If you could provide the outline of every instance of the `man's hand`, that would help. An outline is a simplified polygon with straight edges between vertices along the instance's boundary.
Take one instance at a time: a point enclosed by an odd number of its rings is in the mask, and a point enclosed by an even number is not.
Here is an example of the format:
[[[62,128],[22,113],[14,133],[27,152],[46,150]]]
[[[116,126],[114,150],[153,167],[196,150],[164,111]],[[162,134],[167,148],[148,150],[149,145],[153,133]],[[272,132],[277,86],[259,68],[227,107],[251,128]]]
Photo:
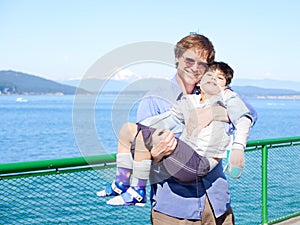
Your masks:
[[[205,109],[198,108],[194,109],[191,113],[188,121],[186,124],[187,134],[192,137],[197,137],[200,132],[203,128],[207,126],[213,121],[218,121],[229,122],[229,118],[228,117],[226,108],[218,105],[217,106],[213,106],[204,108]]]
[[[207,126],[211,123],[213,119],[213,115],[211,111],[211,107],[210,107],[202,109],[203,108],[197,108],[191,111],[190,116],[186,124],[187,133],[188,135],[193,137],[197,137],[200,132],[203,128]]]
[[[174,133],[169,130],[159,129],[158,129],[152,134],[153,147],[151,151],[152,159],[153,157],[153,162],[156,163],[160,161],[164,156],[167,156],[171,154],[174,150],[176,148],[177,142],[176,138],[174,137]]]
[[[213,118],[212,120],[216,121],[229,122],[230,122],[229,118],[228,117],[227,109],[225,107],[218,105],[214,106],[210,107],[210,108]]]

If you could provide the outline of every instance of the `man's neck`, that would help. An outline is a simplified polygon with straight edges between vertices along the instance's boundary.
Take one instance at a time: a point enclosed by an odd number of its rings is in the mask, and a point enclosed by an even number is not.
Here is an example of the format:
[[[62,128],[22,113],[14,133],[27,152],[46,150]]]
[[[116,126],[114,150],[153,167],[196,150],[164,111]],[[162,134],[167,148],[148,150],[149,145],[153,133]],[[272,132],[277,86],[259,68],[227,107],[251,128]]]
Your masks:
[[[184,82],[183,81],[179,76],[177,72],[176,77],[176,79],[181,88],[183,93],[186,94],[192,94],[194,90],[195,86],[195,85],[188,84]]]

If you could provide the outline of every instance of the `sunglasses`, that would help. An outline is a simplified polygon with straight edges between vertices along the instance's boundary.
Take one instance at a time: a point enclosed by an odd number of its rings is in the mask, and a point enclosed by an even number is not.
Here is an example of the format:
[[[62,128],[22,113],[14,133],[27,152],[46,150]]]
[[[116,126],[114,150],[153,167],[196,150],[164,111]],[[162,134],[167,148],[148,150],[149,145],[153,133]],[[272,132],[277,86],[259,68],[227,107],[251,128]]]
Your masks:
[[[186,66],[191,67],[195,65],[196,62],[198,64],[196,65],[200,68],[202,68],[206,71],[205,72],[208,70],[208,66],[207,63],[201,61],[197,61],[191,58],[186,57],[182,56],[182,58],[183,58],[186,65]]]

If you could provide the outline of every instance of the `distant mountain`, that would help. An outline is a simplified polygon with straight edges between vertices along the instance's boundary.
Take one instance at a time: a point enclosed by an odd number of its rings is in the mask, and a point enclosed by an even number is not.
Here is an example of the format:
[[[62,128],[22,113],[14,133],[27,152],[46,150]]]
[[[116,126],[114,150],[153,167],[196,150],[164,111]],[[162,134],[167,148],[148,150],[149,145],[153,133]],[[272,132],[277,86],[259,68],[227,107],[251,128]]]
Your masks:
[[[238,79],[234,78],[231,85],[234,86],[253,86],[268,89],[287,89],[291,90],[300,91],[300,82],[294,81],[282,80],[262,79]]]
[[[297,91],[285,88],[266,88],[260,87],[253,85],[247,83],[247,81],[242,81],[240,82],[235,82],[235,84],[243,84],[241,85],[233,85],[232,88],[235,91],[240,95],[246,97],[266,97],[285,96],[289,97],[294,96],[300,96],[300,91]],[[106,81],[97,79],[88,79],[84,80],[79,80],[65,81],[64,84],[72,85],[76,87],[79,86],[89,91],[98,93],[100,87],[104,84],[103,92],[119,92],[123,90],[130,85],[128,82],[124,81],[110,80]],[[274,81],[270,82],[274,86],[278,86],[281,84],[281,80],[277,83]],[[141,86],[136,87],[136,91],[142,91],[144,87]],[[258,80],[257,83],[264,87],[264,81]],[[255,84],[255,79],[251,81]],[[294,83],[290,81],[284,83]],[[265,81],[267,83],[269,81]],[[270,86],[272,85],[267,85]],[[300,85],[299,88],[300,90]]]
[[[68,95],[72,95],[76,93],[77,88],[72,86],[65,85],[60,83],[49,80],[36,76],[20,72],[9,70],[7,71],[0,71],[0,95],[9,95],[13,94],[24,95],[41,95],[45,94]],[[87,94],[88,92],[80,88],[77,93],[83,94]]]
[[[252,86],[232,86],[232,89],[240,95],[242,96],[249,97],[267,97],[284,96],[289,97],[296,96],[300,96],[300,92],[298,91],[291,90],[287,89],[281,89],[267,88],[263,88]]]
[[[6,71],[0,71],[0,95],[9,95],[13,94],[26,95],[41,95],[45,94],[68,95],[72,95],[76,93],[85,94],[98,93],[99,91],[106,92],[117,92],[128,93],[143,92],[157,86],[157,80],[152,79],[133,82],[135,83],[129,83],[128,81],[106,80],[92,79],[68,81],[63,84],[25,73],[10,70]],[[289,98],[295,96],[300,99],[300,82],[265,80],[241,80],[233,82],[233,90],[245,97],[287,97]],[[294,91],[288,88],[275,88],[279,86],[282,86],[290,84],[290,87],[294,87]],[[253,83],[254,83],[260,86],[251,85]],[[296,86],[292,86],[292,84],[296,84]],[[238,84],[245,84],[243,85],[236,85]],[[76,87],[80,86],[80,88]]]

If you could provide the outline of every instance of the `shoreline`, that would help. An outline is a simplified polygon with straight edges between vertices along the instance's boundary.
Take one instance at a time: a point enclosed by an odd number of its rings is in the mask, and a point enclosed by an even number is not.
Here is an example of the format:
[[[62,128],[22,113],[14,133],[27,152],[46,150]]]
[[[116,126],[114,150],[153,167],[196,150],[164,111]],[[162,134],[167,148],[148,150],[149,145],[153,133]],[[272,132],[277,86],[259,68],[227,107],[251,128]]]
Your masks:
[[[257,96],[254,98],[261,99],[281,99],[285,100],[283,99],[292,100],[298,100],[300,99],[300,95],[292,95],[290,96]]]
[[[86,94],[86,93],[73,94],[53,93],[39,93],[35,94],[31,93],[32,94],[27,93],[21,94],[4,94],[0,93],[0,97],[13,96],[17,97],[26,96],[77,96],[90,96],[99,95],[99,93],[90,93]],[[248,98],[263,99],[267,99],[294,100],[300,100],[300,95],[262,95],[254,96],[248,95],[250,96],[244,95],[242,95],[243,97]],[[131,96],[141,92],[131,92],[125,93],[127,92],[101,92],[100,96],[101,95],[110,96],[116,96],[120,95],[125,96]]]

